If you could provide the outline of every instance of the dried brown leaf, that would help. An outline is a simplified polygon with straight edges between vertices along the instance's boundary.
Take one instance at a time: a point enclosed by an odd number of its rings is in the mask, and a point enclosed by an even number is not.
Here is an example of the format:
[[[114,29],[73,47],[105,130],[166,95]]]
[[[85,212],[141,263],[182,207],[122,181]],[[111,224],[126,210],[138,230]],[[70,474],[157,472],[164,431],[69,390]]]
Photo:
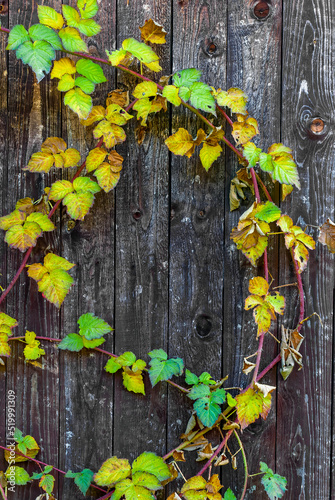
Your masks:
[[[121,89],[116,89],[110,92],[109,91],[106,101],[106,107],[107,107],[112,104],[117,104],[123,108],[127,107],[129,104],[129,91],[125,91]]]
[[[326,222],[319,228],[320,232],[320,234],[318,240],[322,245],[326,245],[328,249],[331,253],[335,253],[335,224],[328,218]]]

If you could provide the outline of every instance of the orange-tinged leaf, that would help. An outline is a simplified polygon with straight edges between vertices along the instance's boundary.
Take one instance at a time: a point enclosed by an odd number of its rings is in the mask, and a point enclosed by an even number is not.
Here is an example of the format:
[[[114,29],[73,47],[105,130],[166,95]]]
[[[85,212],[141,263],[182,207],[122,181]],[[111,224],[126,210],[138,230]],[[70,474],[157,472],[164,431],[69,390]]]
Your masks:
[[[71,287],[73,283],[73,278],[65,271],[61,269],[57,269],[48,273],[46,273],[38,283],[38,289],[42,294],[44,298],[45,298],[59,308],[64,300]]]
[[[217,474],[213,474],[208,482],[207,481],[206,488],[209,493],[217,493],[222,487],[222,486],[219,479],[219,475]]]
[[[111,104],[117,104],[123,108],[127,107],[129,104],[129,91],[125,91],[120,89],[116,89],[108,93],[108,96],[106,100],[106,106],[108,106]]]
[[[246,143],[250,141],[256,134],[259,134],[257,121],[253,118],[249,117],[244,121],[238,121],[233,123],[233,127],[232,134],[234,138],[237,145],[241,145]]]
[[[264,304],[256,307],[253,312],[255,321],[258,326],[258,328],[257,337],[267,332],[270,328],[271,324],[271,320],[275,320],[275,316],[273,311],[266,302]]]
[[[247,375],[248,374],[251,372],[252,372],[256,365],[248,360],[249,359],[244,358],[243,367],[242,372]]]
[[[109,153],[108,158],[108,160],[113,166],[118,167],[122,167],[122,165],[124,158],[114,150],[113,150]]]
[[[151,19],[145,21],[144,25],[140,28],[142,41],[158,44],[165,44],[166,42],[165,37],[167,33],[166,32],[161,25],[157,24],[156,22]]]
[[[194,151],[195,147],[193,139],[189,132],[183,128],[179,128],[177,132],[171,136],[166,139],[165,143],[170,151],[176,155],[184,156],[185,154],[189,158],[191,157]]]
[[[282,185],[282,201],[284,201],[289,194],[293,191],[293,185],[283,184]]]
[[[74,193],[70,193],[63,199],[63,203],[67,206],[67,212],[70,217],[75,220],[83,220],[85,216],[88,212],[91,207],[92,207],[94,199],[94,194],[89,192],[78,192]]]
[[[52,184],[49,194],[49,199],[52,200],[56,201],[61,200],[70,193],[74,190],[73,186],[71,182],[66,180],[60,180]]]
[[[108,154],[106,150],[104,148],[100,147],[94,149],[90,151],[86,159],[86,168],[87,172],[90,172],[96,169],[104,161],[107,154]]]
[[[71,75],[76,73],[76,66],[74,61],[66,57],[61,59],[53,62],[53,68],[51,72],[51,78],[56,78],[61,79],[63,75],[67,74]]]
[[[328,249],[331,253],[335,253],[335,224],[328,218],[326,222],[325,222],[319,227],[320,233],[318,239],[318,240],[322,245],[326,245]]]
[[[99,185],[105,192],[109,192],[112,189],[114,189],[118,182],[120,177],[120,173],[118,171],[117,173],[113,172],[110,164],[105,162],[104,162],[95,170],[94,174],[98,181]]]
[[[185,459],[184,452],[181,450],[175,450],[173,453],[173,457],[174,461],[179,461],[183,462],[187,461]]]
[[[98,139],[98,138],[103,137],[105,146],[108,148],[110,148],[114,146],[118,143],[124,142],[126,135],[123,129],[117,125],[109,123],[107,120],[102,120],[95,128],[93,132],[94,137]]]
[[[268,293],[269,285],[265,279],[261,277],[253,277],[249,282],[249,291],[251,294],[260,295],[260,296],[265,295]]]
[[[33,211],[34,211],[34,206],[33,199],[27,197],[17,201],[15,208],[21,211],[27,213],[25,214],[30,213]],[[0,220],[1,222],[1,217]]]
[[[49,271],[48,270],[46,267],[39,263],[34,263],[36,264],[29,265],[27,266],[28,270],[27,272],[28,276],[35,280],[35,281],[39,281],[43,276],[45,274]]]
[[[105,118],[106,112],[105,108],[102,106],[93,106],[93,107],[89,115],[85,120],[81,120],[81,124],[85,126],[89,126],[96,122],[97,121],[103,120]]]
[[[213,94],[219,106],[225,106],[230,108],[233,113],[247,114],[246,107],[247,101],[247,97],[245,93],[241,89],[237,88],[231,88],[227,91],[223,91],[219,90]]]
[[[34,222],[26,222],[23,226],[19,225],[12,226],[7,232],[5,237],[5,241],[13,248],[18,248],[22,253],[30,247],[34,247],[36,245],[37,239],[42,233],[42,230],[38,224]]]
[[[250,388],[245,392],[236,396],[237,404],[236,408],[239,422],[241,426],[242,430],[255,421],[262,415],[265,420],[271,406],[271,394],[268,394],[266,398],[264,396],[261,392],[256,391],[252,388]]]
[[[2,229],[6,231],[11,227],[16,225],[20,225],[24,222],[26,218],[26,214],[22,211],[21,211],[17,209],[11,213],[7,215],[0,218],[0,229]]]
[[[42,143],[41,147],[41,151],[44,152],[48,152],[54,154],[60,153],[65,151],[67,147],[67,145],[65,141],[61,138],[55,137],[49,137]]]
[[[64,167],[66,168],[76,166],[80,160],[81,156],[79,152],[79,151],[74,148],[68,148],[62,155],[64,162]]]
[[[23,168],[23,170],[27,170],[31,172],[43,172],[48,173],[53,165],[54,163],[54,158],[52,154],[47,152],[37,152],[32,155],[29,161],[27,166]]]

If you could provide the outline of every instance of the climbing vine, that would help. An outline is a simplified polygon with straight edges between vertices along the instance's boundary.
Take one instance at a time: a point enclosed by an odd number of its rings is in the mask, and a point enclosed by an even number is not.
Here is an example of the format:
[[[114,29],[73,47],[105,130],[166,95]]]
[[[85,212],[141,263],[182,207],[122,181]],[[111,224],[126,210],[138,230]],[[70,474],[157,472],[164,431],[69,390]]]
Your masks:
[[[38,5],[39,23],[31,26],[16,25],[10,30],[0,28],[8,37],[7,50],[15,51],[17,58],[30,66],[39,82],[48,74],[58,81],[58,90],[64,94],[64,104],[77,114],[83,126],[91,130],[97,142],[79,168],[81,154],[58,137],[48,137],[31,157],[24,169],[31,173],[47,173],[52,169],[78,168],[71,181],[59,179],[45,189],[41,199],[26,198],[18,200],[12,212],[0,218],[0,228],[5,231],[5,240],[9,246],[25,253],[22,263],[10,284],[0,297],[1,304],[24,270],[35,281],[44,298],[59,308],[70,291],[74,281],[71,272],[74,264],[50,252],[45,255],[43,262],[28,264],[31,251],[43,233],[56,230],[53,216],[62,202],[71,220],[83,220],[94,204],[95,196],[101,190],[108,193],[116,187],[122,171],[123,158],[114,148],[126,140],[127,122],[136,118],[146,128],[149,117],[172,107],[185,107],[199,118],[203,124],[194,137],[185,128],[179,128],[164,142],[171,153],[190,158],[197,150],[203,167],[207,172],[228,146],[236,155],[241,167],[231,181],[230,194],[231,211],[238,209],[247,189],[256,199],[241,216],[230,237],[254,267],[262,257],[264,264],[264,275],[249,280],[249,296],[245,298],[245,310],[252,310],[257,329],[258,346],[257,353],[244,357],[243,373],[253,375],[246,389],[226,388],[226,379],[216,380],[207,371],[197,375],[186,368],[181,358],[170,358],[162,348],[149,352],[146,360],[138,359],[133,352],[111,353],[101,348],[112,328],[102,319],[88,312],[78,318],[78,333],[68,333],[63,339],[41,337],[30,331],[14,337],[17,320],[0,312],[0,364],[11,355],[11,342],[19,341],[25,344],[23,354],[26,362],[34,363],[45,354],[40,342],[55,342],[60,350],[76,352],[86,349],[106,358],[105,371],[112,374],[121,373],[124,389],[145,395],[144,377],[148,376],[152,386],[166,382],[183,393],[194,405],[181,444],[161,458],[148,450],[131,463],[126,458],[108,457],[98,470],[64,471],[36,459],[40,449],[36,440],[12,426],[7,446],[1,446],[9,469],[0,472],[0,493],[5,500],[16,485],[22,486],[36,480],[44,493],[39,498],[54,499],[54,470],[75,483],[84,496],[90,487],[102,491],[101,499],[154,500],[156,492],[180,475],[179,461],[185,461],[184,451],[197,449],[198,459],[206,462],[196,476],[186,479],[180,491],[173,491],[168,500],[233,500],[237,498],[229,486],[223,492],[218,473],[212,473],[212,468],[237,462],[227,446],[228,439],[237,440],[245,471],[244,487],[238,498],[243,499],[247,489],[249,474],[247,459],[239,434],[259,418],[266,419],[271,409],[272,394],[275,388],[261,383],[262,377],[280,361],[283,379],[289,376],[295,364],[302,368],[302,358],[299,349],[304,338],[300,332],[305,319],[303,286],[301,276],[307,265],[310,251],[315,248],[315,241],[273,202],[261,176],[268,175],[273,182],[281,184],[282,200],[295,188],[300,189],[298,170],[289,147],[280,143],[272,144],[265,153],[251,141],[259,133],[258,122],[247,112],[247,95],[239,88],[217,89],[201,81],[201,71],[188,67],[154,82],[152,74],[161,71],[159,58],[152,46],[165,43],[165,30],[150,18],[140,29],[141,41],[131,38],[124,40],[120,49],[106,53],[106,60],[91,56],[84,38],[96,35],[102,29],[93,18],[98,12],[98,0],[77,0],[77,9],[63,4],[61,14],[49,6]],[[300,308],[298,324],[281,329],[281,352],[263,371],[259,371],[264,339],[270,331],[272,322],[285,313],[285,298],[273,288],[269,275],[267,256],[269,237],[283,234],[285,245],[291,255],[296,275]],[[115,67],[140,79],[131,94],[117,89],[109,93],[105,105],[93,106],[91,95],[97,85],[106,81],[102,65]],[[270,499],[281,498],[286,491],[286,480],[260,461],[261,482]],[[329,219],[321,228],[320,241],[334,251],[334,225]],[[221,436],[221,443],[215,449],[205,435],[213,429]],[[39,470],[31,475],[17,463],[28,460],[34,462]],[[225,127],[230,127],[234,144],[226,138]],[[56,50],[66,54],[56,60]],[[206,470],[210,470],[208,479],[202,477]]]

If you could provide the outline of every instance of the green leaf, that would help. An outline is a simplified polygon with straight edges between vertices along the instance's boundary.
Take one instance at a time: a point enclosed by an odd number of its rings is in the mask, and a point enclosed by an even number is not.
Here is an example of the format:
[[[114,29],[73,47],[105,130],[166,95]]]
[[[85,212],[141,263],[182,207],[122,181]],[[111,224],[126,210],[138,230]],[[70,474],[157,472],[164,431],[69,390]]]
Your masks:
[[[71,27],[67,27],[59,30],[59,35],[62,40],[62,42],[64,49],[73,52],[84,52],[88,53],[88,48],[86,44],[82,39],[79,33],[75,28]]]
[[[154,495],[146,488],[142,486],[138,486],[133,483],[130,479],[126,479],[117,483],[115,486],[115,491],[111,498],[113,500],[119,499],[123,496],[125,496],[125,500],[154,500]]]
[[[271,155],[266,153],[260,153],[259,158],[259,164],[261,169],[266,172],[272,173],[274,169],[274,167]]]
[[[210,389],[208,385],[202,384],[198,384],[200,385],[193,386],[191,390],[187,395],[190,399],[195,400],[199,398],[202,398],[210,395]]]
[[[148,46],[144,43],[139,42],[133,38],[128,38],[123,41],[122,45],[123,49],[129,52],[143,63],[151,63],[159,59],[158,55]]]
[[[236,399],[233,398],[229,392],[226,393],[227,399],[227,403],[229,407],[234,407],[238,404],[237,403]]]
[[[43,79],[45,75],[49,73],[52,65],[52,60],[55,59],[55,52],[49,43],[41,40],[38,40],[33,43],[29,41],[24,43],[17,49],[16,54],[17,58],[22,60],[23,64],[27,64],[31,67],[35,74],[38,82],[39,82]]]
[[[261,149],[256,147],[256,145],[252,142],[247,142],[242,146],[243,150],[243,155],[247,160],[249,164],[249,167],[254,167],[255,165],[259,160],[259,156],[262,151]]]
[[[199,380],[197,376],[190,371],[191,370],[186,369],[185,372],[185,382],[189,385],[194,385],[198,384]]]
[[[295,185],[299,190],[300,188],[299,176],[298,172],[297,167],[293,159],[288,155],[284,155],[278,158],[273,161],[274,165],[274,169],[272,173],[272,178],[278,181],[283,184]]]
[[[72,192],[73,192],[73,185],[70,181],[64,180],[60,180],[52,184],[49,194],[49,199],[55,201],[61,200],[61,199],[65,198],[66,195]]]
[[[223,500],[236,500],[236,496],[235,495],[230,488],[228,488],[225,493],[223,497]]]
[[[51,494],[53,490],[55,480],[54,476],[53,476],[49,474],[45,474],[47,475],[43,475],[39,483],[39,485],[46,493]]]
[[[79,192],[77,193],[71,193],[66,196],[63,200],[63,204],[67,205],[67,212],[71,219],[76,220],[83,220],[89,211],[93,204],[94,200],[94,195],[89,192]]]
[[[156,351],[158,351],[158,356],[155,355],[155,351],[151,351],[148,355],[152,358],[150,362],[149,375],[152,386],[156,385],[160,381],[169,380],[174,375],[181,375],[183,371],[184,364],[182,359],[178,358],[166,359],[162,359],[162,355],[168,356],[160,349]]]
[[[206,427],[210,427],[214,425],[219,416],[221,412],[220,406],[215,402],[213,402],[210,398],[206,397],[207,398],[201,398],[196,400],[194,404],[194,408],[198,416],[201,421]]]
[[[122,366],[130,366],[134,363],[136,362],[136,357],[134,353],[130,352],[125,352],[117,358],[117,362]]]
[[[101,30],[101,26],[92,19],[82,19],[78,25],[78,28],[80,32],[89,37],[97,35]]]
[[[106,486],[110,487],[116,483],[120,481],[129,477],[131,473],[131,468],[128,459],[119,459],[115,456],[108,459],[103,463],[98,472],[94,476],[94,482],[100,486]]]
[[[66,5],[62,5],[63,15],[65,17],[68,26],[77,28],[80,22],[80,16],[78,12],[73,7]]]
[[[95,84],[86,78],[84,77],[77,77],[74,82],[84,93],[89,94],[93,93],[95,89]]]
[[[156,96],[157,92],[157,87],[156,83],[152,82],[144,81],[136,86],[133,92],[133,96],[138,99],[149,97]]]
[[[200,151],[200,159],[202,164],[206,171],[208,171],[210,167],[211,167],[214,161],[218,159],[221,154],[222,150],[222,147],[218,144],[217,144],[213,146],[205,142],[202,147]]]
[[[93,480],[94,473],[89,469],[85,469],[80,472],[76,473],[73,473],[70,469],[65,475],[65,477],[69,478],[73,478],[75,483],[78,487],[82,494],[85,496],[90,485]]]
[[[79,192],[83,191],[88,192],[95,194],[100,191],[100,188],[97,183],[89,178],[90,177],[82,176],[84,177],[79,177],[74,180],[73,182],[73,186],[76,191]]]
[[[80,326],[79,334],[85,337],[89,340],[100,338],[107,333],[113,330],[106,322],[90,313],[87,313],[80,316],[78,320],[79,328]]]
[[[265,473],[261,480],[261,481],[270,500],[274,500],[282,498],[286,490],[287,481],[285,477],[279,475],[274,473],[264,462],[260,462],[260,471]]]
[[[255,217],[260,220],[262,220],[269,223],[275,221],[279,219],[281,215],[281,210],[272,202],[268,201],[265,203],[257,206],[258,210],[255,214]]]
[[[76,64],[76,68],[78,73],[84,76],[94,83],[96,84],[105,82],[107,81],[102,69],[100,66],[92,61],[83,59],[79,59]]]
[[[97,0],[78,0],[77,3],[77,7],[79,8],[81,16],[84,19],[92,18],[93,17],[97,14],[98,10],[98,5]]]
[[[212,379],[211,375],[207,372],[203,372],[199,377],[199,382],[204,384],[207,385],[215,385],[216,382]]]
[[[30,481],[30,477],[28,473],[24,468],[17,466],[12,466],[7,469],[5,475],[8,481],[12,480],[13,476],[13,469],[14,467],[14,471],[15,483],[17,485],[25,485]]]
[[[62,50],[62,44],[60,39],[58,35],[55,31],[48,27],[41,24],[34,24],[29,29],[29,34],[32,40],[35,41],[39,40],[43,40],[49,43],[54,49],[58,50]]]
[[[73,77],[69,74],[64,74],[60,79],[57,87],[60,92],[67,92],[72,89],[75,85],[75,81]]]
[[[122,49],[118,50],[116,50],[111,52],[111,54],[107,49],[106,51],[109,61],[113,66],[116,66],[122,63],[123,59],[124,60],[128,53],[126,50]]]
[[[106,364],[104,368],[106,372],[111,373],[116,373],[118,370],[122,368],[120,364],[116,361],[116,358],[112,357],[110,357]]]
[[[152,358],[156,358],[163,361],[168,359],[168,355],[167,354],[164,350],[160,348],[161,349],[156,349],[149,352],[148,355]]]
[[[43,231],[47,232],[52,231],[55,229],[55,225],[53,223],[48,217],[46,214],[42,214],[41,212],[34,212],[27,217],[26,221],[29,222],[34,222],[38,224],[41,228]]]
[[[84,345],[83,342],[83,338],[79,335],[75,333],[71,333],[66,336],[62,340],[58,345],[58,348],[62,350],[68,350],[74,352],[78,352],[83,349]]]
[[[176,87],[190,87],[193,83],[198,82],[201,76],[201,71],[198,70],[194,68],[190,68],[188,69],[183,70],[176,72],[173,76],[173,82]]]
[[[208,112],[216,116],[216,109],[215,100],[211,93],[211,88],[207,84],[200,82],[195,82],[190,88],[191,93],[190,97],[190,101],[191,105],[198,109]]]
[[[179,88],[179,96],[182,100],[187,101],[189,100],[191,93],[190,89],[187,87],[183,86]]]
[[[135,485],[142,486],[150,490],[156,491],[160,489],[162,489],[162,485],[159,479],[154,475],[147,472],[135,472],[132,476],[132,481]]]
[[[6,49],[7,50],[15,50],[22,44],[28,41],[30,41],[30,38],[27,31],[23,25],[15,25],[11,30],[8,36],[8,43]]]
[[[38,15],[40,23],[48,26],[55,29],[61,29],[64,23],[64,21],[63,17],[52,8],[48,6],[46,6],[38,5]]]
[[[171,103],[176,106],[179,106],[181,103],[181,99],[178,94],[178,88],[173,85],[166,85],[163,90],[162,95]]]
[[[137,472],[146,472],[152,474],[160,481],[164,481],[171,477],[171,473],[167,465],[162,458],[153,453],[149,452],[143,452],[140,456],[136,458],[132,465],[132,474],[135,474]]]
[[[81,119],[86,119],[90,113],[92,106],[92,98],[88,95],[84,93],[81,89],[77,87],[77,88],[70,90],[65,94],[64,99],[64,104],[69,106],[79,117]]]

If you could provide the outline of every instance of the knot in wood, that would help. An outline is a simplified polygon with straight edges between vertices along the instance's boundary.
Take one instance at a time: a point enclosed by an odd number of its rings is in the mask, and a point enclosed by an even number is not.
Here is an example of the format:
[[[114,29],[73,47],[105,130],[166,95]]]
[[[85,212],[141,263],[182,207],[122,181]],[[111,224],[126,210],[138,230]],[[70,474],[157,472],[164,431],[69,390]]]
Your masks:
[[[268,17],[270,10],[268,3],[265,1],[259,1],[254,7],[254,15],[255,15],[257,19],[261,19],[263,20],[267,17]]]
[[[0,2],[0,15],[3,15],[7,13],[8,11],[8,0],[3,0],[1,1]]]
[[[324,129],[325,125],[324,121],[320,118],[314,118],[312,122],[310,124],[310,130],[313,134],[317,135],[322,133]]]
[[[132,215],[134,220],[136,220],[136,221],[140,219],[142,215],[142,213],[140,209],[135,209],[134,211],[133,209]]]
[[[212,322],[211,317],[206,314],[200,314],[196,317],[195,324],[196,330],[198,335],[203,338],[208,336],[209,335],[212,328]]]

